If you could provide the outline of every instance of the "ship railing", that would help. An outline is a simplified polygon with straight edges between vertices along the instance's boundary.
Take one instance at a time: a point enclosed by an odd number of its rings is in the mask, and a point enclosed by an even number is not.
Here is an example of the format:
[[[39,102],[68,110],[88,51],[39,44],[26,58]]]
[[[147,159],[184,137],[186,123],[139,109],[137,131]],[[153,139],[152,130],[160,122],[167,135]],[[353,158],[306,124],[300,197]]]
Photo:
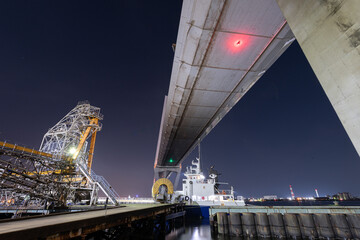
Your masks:
[[[197,183],[205,183],[203,184],[213,183],[213,180],[211,179],[203,179],[199,180],[196,180]]]
[[[216,194],[219,195],[232,195],[232,191],[230,190],[216,190]]]

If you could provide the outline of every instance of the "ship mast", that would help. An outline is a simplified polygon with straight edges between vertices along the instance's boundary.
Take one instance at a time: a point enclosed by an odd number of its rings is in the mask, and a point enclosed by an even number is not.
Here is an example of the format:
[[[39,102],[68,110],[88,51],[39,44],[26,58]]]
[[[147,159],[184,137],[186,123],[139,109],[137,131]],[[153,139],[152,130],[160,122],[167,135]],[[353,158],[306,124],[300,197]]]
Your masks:
[[[200,158],[201,160],[201,151],[200,144],[201,142],[199,138],[198,145],[198,158],[199,168],[202,169],[201,163]]]

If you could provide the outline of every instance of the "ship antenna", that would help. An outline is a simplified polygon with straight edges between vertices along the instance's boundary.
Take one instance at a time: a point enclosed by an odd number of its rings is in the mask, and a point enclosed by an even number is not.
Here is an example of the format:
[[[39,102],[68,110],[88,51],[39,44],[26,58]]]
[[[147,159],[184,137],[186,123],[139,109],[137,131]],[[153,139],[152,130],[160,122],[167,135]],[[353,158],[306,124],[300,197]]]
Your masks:
[[[198,146],[198,150],[199,162],[200,160],[200,154],[201,156],[200,147],[200,140]]]
[[[199,163],[199,167],[200,168],[199,171],[200,169],[200,173],[202,168],[200,158],[201,160],[201,151],[200,144],[201,142],[199,138],[198,143],[198,157],[199,161],[198,159]]]

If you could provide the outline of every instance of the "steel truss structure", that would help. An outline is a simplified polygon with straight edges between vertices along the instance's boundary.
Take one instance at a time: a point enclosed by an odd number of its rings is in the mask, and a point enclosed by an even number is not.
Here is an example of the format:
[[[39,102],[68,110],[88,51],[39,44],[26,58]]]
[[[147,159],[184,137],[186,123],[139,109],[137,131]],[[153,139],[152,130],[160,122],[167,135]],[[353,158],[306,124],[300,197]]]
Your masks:
[[[65,204],[65,201],[70,192],[70,182],[74,173],[74,169],[72,165],[65,161],[58,161],[48,157],[40,155],[34,152],[24,151],[17,146],[16,145],[0,142],[0,180],[1,194],[0,200],[3,205],[17,204],[21,203],[26,205],[31,201],[43,204],[52,202],[56,202],[58,205]]]
[[[44,135],[39,151],[4,142],[0,142],[0,204],[29,204],[29,202],[44,205],[50,202],[63,206],[70,203],[88,202],[91,205],[97,202],[98,194],[98,189],[102,190],[112,203],[117,204],[118,194],[114,191],[106,180],[101,176],[96,175],[91,169],[97,132],[101,130],[102,126],[99,121],[103,119],[103,115],[100,112],[100,108],[92,106],[87,102],[79,102],[77,106],[72,110]],[[87,143],[91,138],[90,145]]]
[[[103,119],[103,116],[100,112],[100,108],[92,106],[87,102],[79,102],[77,106],[73,109],[44,135],[40,148],[40,151],[49,153],[56,157],[61,157],[65,156],[73,158],[78,163],[84,165],[84,164],[88,165],[88,157],[86,153],[87,145],[87,139],[91,136],[96,137],[96,132],[100,131],[102,127],[101,123],[98,121]]]

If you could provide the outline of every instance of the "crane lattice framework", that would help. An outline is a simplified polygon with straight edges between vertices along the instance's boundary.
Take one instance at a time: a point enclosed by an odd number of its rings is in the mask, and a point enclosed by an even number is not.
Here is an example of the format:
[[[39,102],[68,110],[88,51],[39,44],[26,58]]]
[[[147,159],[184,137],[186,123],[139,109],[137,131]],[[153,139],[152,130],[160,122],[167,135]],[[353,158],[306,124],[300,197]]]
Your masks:
[[[103,119],[103,115],[100,112],[100,108],[92,106],[87,101],[81,102],[44,135],[39,151],[4,142],[0,142],[0,188],[1,192],[0,199],[6,201],[23,198],[32,199],[36,199],[37,202],[43,203],[49,200],[55,202],[59,205],[64,205],[70,202],[76,203],[85,200],[90,200],[90,204],[96,203],[98,195],[98,189],[102,190],[115,205],[119,196],[112,188],[108,182],[101,176],[96,175],[92,169],[91,170],[97,131],[101,130],[102,125],[99,121]],[[90,138],[90,146],[87,145]]]
[[[91,168],[96,137],[96,133],[101,130],[102,124],[98,121],[103,119],[103,116],[100,112],[100,108],[92,106],[87,102],[79,102],[77,106],[73,109],[44,135],[40,148],[40,151],[49,153],[56,157],[60,157],[66,156],[71,158],[78,164],[79,164],[91,172]],[[88,142],[87,141],[91,136],[91,145],[89,151],[87,151]]]
[[[22,204],[27,205],[31,202],[29,205],[43,206],[47,203],[54,202],[58,205],[63,205],[70,194],[69,184],[73,173],[73,166],[67,161],[62,161],[54,160],[50,154],[4,142],[0,142],[0,205]]]
[[[73,163],[75,167],[76,177],[73,178],[71,189],[73,189],[71,196],[74,199],[90,198],[90,204],[96,201],[98,194],[97,195],[99,187],[115,205],[119,196],[112,188],[106,180],[101,176],[96,175],[92,169],[91,170],[97,131],[101,131],[102,125],[99,121],[103,119],[103,115],[100,112],[100,108],[93,106],[92,107],[88,101],[78,102],[76,107],[72,110],[44,135],[41,145],[40,151],[52,154],[56,158],[69,158],[71,163]],[[88,145],[88,140],[91,139],[89,148]]]

